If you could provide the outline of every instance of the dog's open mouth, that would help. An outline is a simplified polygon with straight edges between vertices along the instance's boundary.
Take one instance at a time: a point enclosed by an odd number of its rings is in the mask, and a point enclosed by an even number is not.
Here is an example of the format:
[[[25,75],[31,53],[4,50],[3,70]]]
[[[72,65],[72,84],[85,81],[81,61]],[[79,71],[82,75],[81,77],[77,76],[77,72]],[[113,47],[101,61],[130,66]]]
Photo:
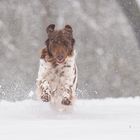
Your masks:
[[[56,62],[59,64],[64,63],[65,60],[63,58],[62,60],[56,59]]]
[[[62,55],[58,55],[56,58],[56,62],[59,64],[63,63],[65,61],[65,57]]]

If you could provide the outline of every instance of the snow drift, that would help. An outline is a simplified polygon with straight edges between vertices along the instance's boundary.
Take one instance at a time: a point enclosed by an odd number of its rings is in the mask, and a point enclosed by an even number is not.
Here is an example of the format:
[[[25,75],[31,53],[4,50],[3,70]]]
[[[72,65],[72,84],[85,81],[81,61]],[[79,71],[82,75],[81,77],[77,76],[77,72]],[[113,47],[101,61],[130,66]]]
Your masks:
[[[78,100],[75,105],[73,111],[69,112],[58,112],[52,109],[48,103],[44,103],[37,101],[31,100],[19,101],[14,103],[5,101],[0,102],[0,139],[4,140],[15,139],[13,140],[30,139],[36,140],[45,139],[61,139],[74,140],[72,139],[79,140],[77,139],[84,140],[86,139],[91,140],[95,139],[96,140],[105,139],[109,140],[116,139],[127,139],[127,140],[131,139],[136,140],[140,139],[140,98],[128,98],[126,99],[122,98],[118,99],[92,100]]]

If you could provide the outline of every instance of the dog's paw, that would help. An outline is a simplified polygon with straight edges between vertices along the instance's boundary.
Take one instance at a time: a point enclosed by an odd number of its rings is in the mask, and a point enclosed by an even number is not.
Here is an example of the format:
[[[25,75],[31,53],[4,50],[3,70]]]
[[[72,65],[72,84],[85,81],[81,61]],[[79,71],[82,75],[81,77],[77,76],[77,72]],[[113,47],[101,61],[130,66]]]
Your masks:
[[[50,95],[46,93],[46,94],[41,95],[41,100],[44,102],[49,102],[51,99],[51,95]]]
[[[61,103],[64,105],[71,105],[71,101],[66,97],[64,97]]]

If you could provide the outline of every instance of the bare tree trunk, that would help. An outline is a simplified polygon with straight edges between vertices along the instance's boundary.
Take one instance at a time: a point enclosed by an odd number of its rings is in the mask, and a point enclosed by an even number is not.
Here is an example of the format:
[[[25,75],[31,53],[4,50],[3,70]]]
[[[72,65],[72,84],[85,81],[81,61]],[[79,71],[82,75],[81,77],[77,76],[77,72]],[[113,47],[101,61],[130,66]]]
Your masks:
[[[137,0],[117,0],[117,1],[121,7],[128,19],[130,24],[131,25],[133,30],[134,30],[136,38],[138,42],[139,47],[140,49],[140,10],[136,1]]]

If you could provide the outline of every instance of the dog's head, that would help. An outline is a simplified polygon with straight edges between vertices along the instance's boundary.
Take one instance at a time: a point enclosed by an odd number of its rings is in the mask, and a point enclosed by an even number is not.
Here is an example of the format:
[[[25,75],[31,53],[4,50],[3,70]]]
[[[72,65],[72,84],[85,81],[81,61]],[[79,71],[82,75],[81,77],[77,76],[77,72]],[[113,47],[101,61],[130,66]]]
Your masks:
[[[43,49],[42,53],[41,58],[43,58],[50,62],[52,62],[56,64],[60,64],[65,62],[66,58],[73,55],[74,48],[73,48],[75,41],[73,37],[73,31],[71,26],[69,25],[67,25],[63,28],[65,29],[59,30],[55,30],[55,26],[56,25],[52,24],[48,26],[46,30],[48,35],[48,38],[45,43],[46,44],[46,48]]]

